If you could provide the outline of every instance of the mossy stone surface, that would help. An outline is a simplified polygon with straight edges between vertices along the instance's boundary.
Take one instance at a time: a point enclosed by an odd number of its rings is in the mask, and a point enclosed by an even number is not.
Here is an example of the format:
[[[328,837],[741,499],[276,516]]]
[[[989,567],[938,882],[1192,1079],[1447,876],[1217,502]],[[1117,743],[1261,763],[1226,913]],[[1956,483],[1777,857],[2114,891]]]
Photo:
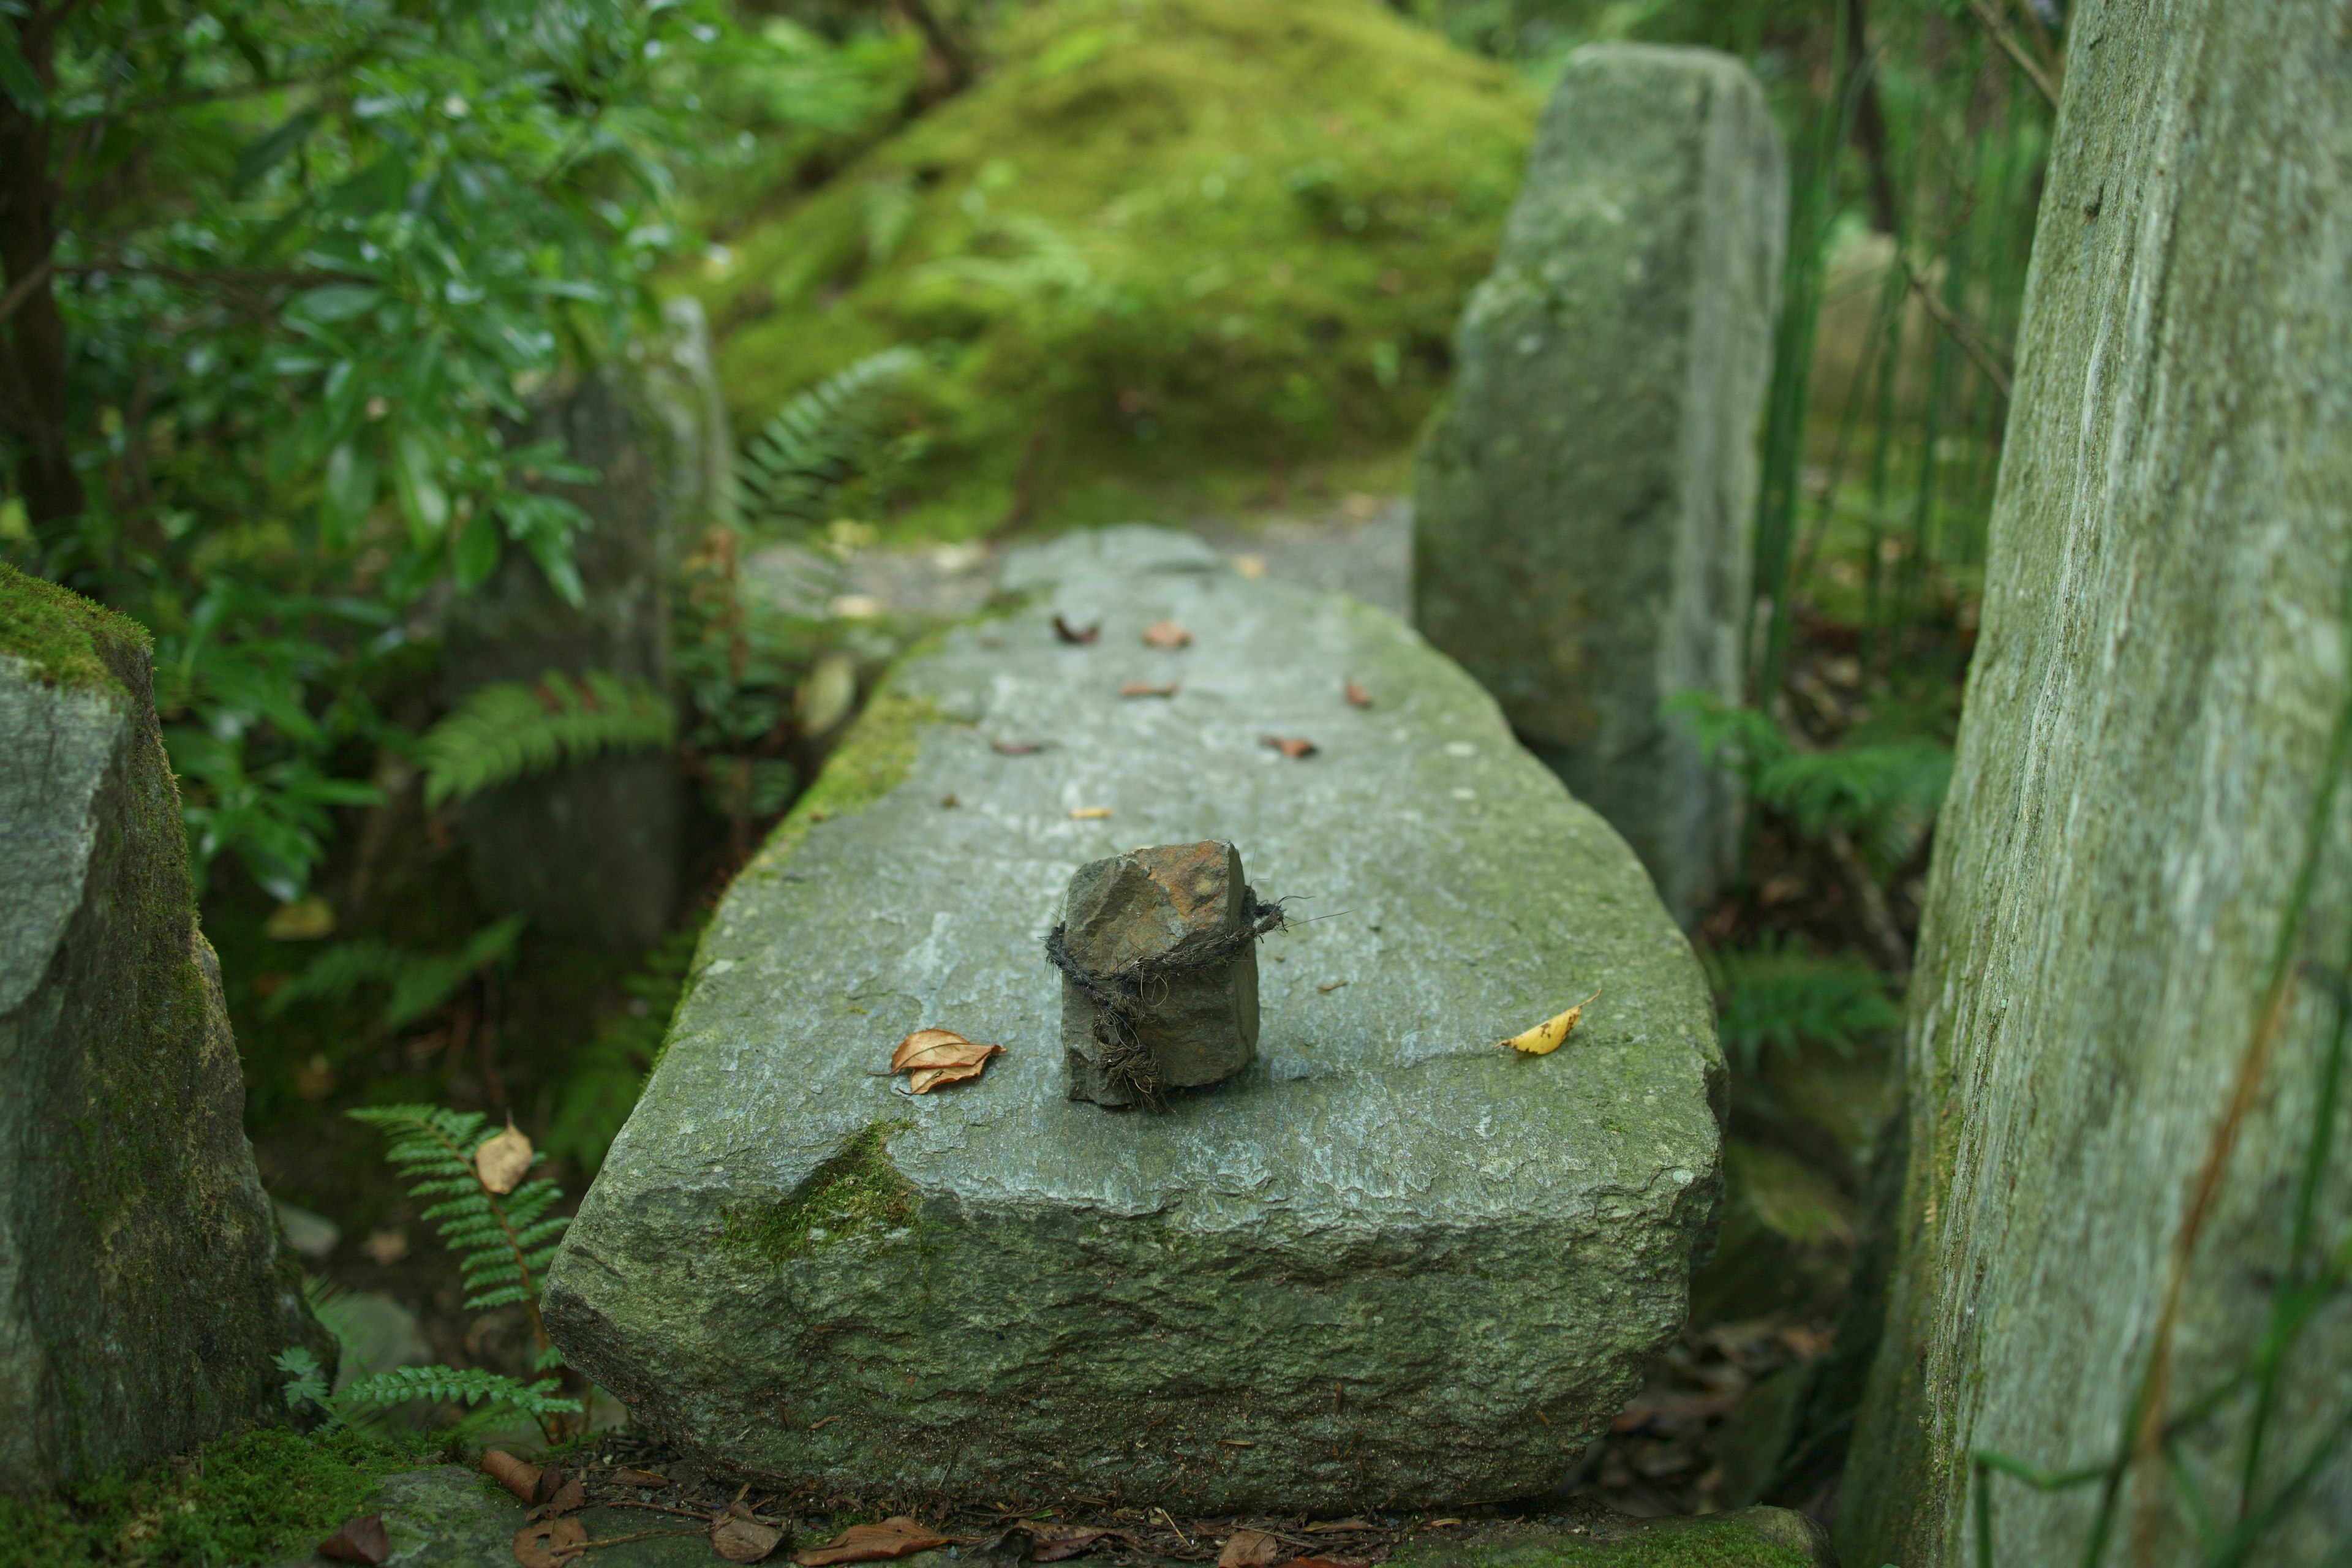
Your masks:
[[[274,1354],[298,1342],[331,1357],[333,1346],[304,1305],[295,1257],[282,1247],[242,1129],[243,1087],[214,954],[197,928],[178,797],[153,713],[147,638],[132,625],[48,584],[3,571],[0,577],[0,1489],[35,1493],[187,1449],[247,1420],[284,1420]]]
[[[1758,1507],[1717,1515],[1618,1522],[1591,1532],[1539,1530],[1459,1545],[1437,1545],[1426,1534],[1402,1545],[1389,1561],[1398,1568],[1838,1568],[1825,1532],[1809,1517],[1787,1510]]]
[[[971,1487],[994,1498],[1084,1494],[1201,1510],[1501,1498],[1556,1480],[1639,1385],[1644,1361],[1677,1330],[1717,1204],[1723,1068],[1702,973],[1624,844],[1515,744],[1488,698],[1396,619],[1349,600],[1244,580],[1189,537],[1138,528],[1070,538],[1007,564],[1023,610],[954,631],[897,670],[878,725],[897,783],[779,831],[717,910],[659,1068],[590,1192],[549,1278],[548,1319],[571,1360],[699,1459],[776,1484],[869,1495]],[[1259,1055],[1234,1079],[1173,1096],[1164,1115],[1072,1103],[1062,1092],[1059,979],[1041,951],[1075,868],[1133,846],[1215,838],[1239,845],[1262,895],[1294,895],[1297,927],[1262,942]],[[877,1071],[907,1032],[935,1024],[1007,1048],[979,1080],[911,1100]],[[844,1157],[915,1201],[902,1223],[798,1226],[795,1205],[840,1184]],[[1580,1029],[1553,1056],[1524,1058],[1496,1043],[1601,987]],[[1170,617],[1194,634],[1181,653],[1148,648],[1143,629]],[[783,1215],[779,1246],[742,1246],[744,1215]],[[1296,762],[1260,743],[1266,734],[1313,738],[1318,753]],[[1129,679],[1178,682],[1173,699],[1119,699]],[[1059,640],[1055,616],[1102,627],[1092,647]]]
[[[1736,58],[1704,49],[1594,44],[1571,54],[1545,112],[1494,271],[1472,294],[1458,328],[1456,385],[1422,454],[1416,488],[1414,623],[1491,690],[1517,731],[1635,847],[1678,919],[1692,921],[1735,864],[1738,829],[1738,788],[1661,710],[1685,689],[1741,701],[1758,424],[1769,374],[1788,195],[1784,154],[1760,84]]]

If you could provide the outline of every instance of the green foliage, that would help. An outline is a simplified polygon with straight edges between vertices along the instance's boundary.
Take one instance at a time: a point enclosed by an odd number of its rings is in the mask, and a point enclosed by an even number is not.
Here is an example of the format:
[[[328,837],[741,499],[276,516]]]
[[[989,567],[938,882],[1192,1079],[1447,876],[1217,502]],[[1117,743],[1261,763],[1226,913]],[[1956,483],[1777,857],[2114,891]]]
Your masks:
[[[406,1181],[412,1197],[437,1199],[419,1217],[436,1227],[443,1242],[459,1258],[469,1311],[525,1303],[542,1346],[548,1342],[538,1322],[539,1276],[551,1259],[569,1217],[550,1213],[562,1194],[551,1181],[536,1177],[506,1194],[492,1193],[475,1173],[474,1155],[494,1135],[481,1112],[458,1112],[425,1104],[360,1108],[347,1112],[352,1119],[383,1130],[392,1141],[386,1158]],[[541,1152],[533,1156],[534,1166],[546,1158]]]
[[[544,1142],[550,1153],[572,1158],[584,1173],[593,1174],[633,1109],[659,1057],[671,1017],[681,995],[703,924],[698,921],[663,939],[621,984],[628,1001],[624,1010],[608,1019],[569,1065]]]
[[[55,232],[26,232],[55,269],[28,287],[16,322],[55,317],[57,332],[15,334],[9,405],[0,426],[0,553],[134,616],[156,635],[155,678],[200,866],[231,853],[277,898],[299,896],[333,829],[331,808],[371,803],[375,792],[337,772],[351,743],[397,742],[371,694],[371,679],[404,642],[412,607],[441,579],[470,590],[513,548],[529,552],[562,594],[579,595],[569,542],[583,515],[542,482],[593,478],[520,434],[534,390],[564,368],[611,353],[651,305],[645,277],[681,239],[667,210],[700,61],[735,37],[715,5],[594,1],[98,0],[59,8],[0,85],[0,135],[47,154],[0,168],[0,203],[43,215]]]
[[[275,1363],[289,1378],[283,1394],[289,1410],[312,1405],[324,1412],[331,1425],[349,1425],[357,1413],[423,1400],[471,1406],[488,1403],[490,1415],[512,1411],[537,1417],[581,1412],[581,1402],[562,1396],[553,1377],[528,1383],[482,1368],[457,1369],[446,1366],[402,1366],[356,1379],[339,1393],[331,1393],[324,1370],[308,1348],[296,1346],[279,1353]]]
[[[960,536],[1030,516],[1044,523],[1131,513],[1150,486],[1237,486],[1307,461],[1375,462],[1407,444],[1439,392],[1464,292],[1487,270],[1534,122],[1536,96],[1508,70],[1463,55],[1370,0],[1055,0],[1009,13],[980,83],[880,140],[814,190],[772,187],[767,200],[711,216],[721,247],[685,279],[709,304],[730,406],[748,427],[794,393],[882,349],[920,344],[939,367],[906,386],[907,412],[930,445],[899,488],[901,528]]]
[[[300,1556],[359,1510],[384,1476],[439,1458],[439,1444],[411,1433],[344,1429],[306,1437],[282,1427],[257,1427],[230,1434],[180,1459],[163,1462],[137,1475],[108,1477],[66,1499],[0,1499],[0,1568],[55,1568],[73,1563],[149,1564],[158,1568],[281,1562]]]
[[[1831,750],[1801,749],[1769,715],[1724,703],[1710,694],[1686,691],[1668,701],[1667,710],[1689,720],[1708,758],[1740,776],[1751,799],[1780,813],[1809,837],[1835,827],[1853,835],[1885,867],[1898,867],[1912,857],[1939,808],[1949,782],[1952,752],[1948,744],[1917,735],[1852,742]]]
[[[416,953],[372,940],[340,943],[323,951],[267,998],[264,1013],[275,1016],[299,1002],[314,999],[346,1000],[365,985],[383,984],[391,993],[378,1026],[388,1034],[442,1007],[464,983],[487,966],[508,960],[526,920],[511,915],[478,931],[459,951],[448,953]]]
[[[425,798],[429,808],[452,799],[464,800],[490,788],[568,763],[575,766],[608,751],[667,750],[676,742],[677,718],[668,700],[651,686],[597,671],[573,678],[551,670],[534,683],[501,682],[478,687],[424,737],[418,750],[425,772]]]
[[[1706,963],[1717,1002],[1719,1035],[1726,1050],[1745,1071],[1754,1072],[1768,1042],[1794,1057],[1808,1041],[1828,1045],[1843,1055],[1850,1055],[1861,1037],[1901,1026],[1902,1018],[1891,977],[1853,953],[1816,954],[1791,944],[1784,945],[1769,931],[1754,949],[1718,949],[1706,954]]]
[[[835,493],[872,466],[882,452],[877,416],[882,395],[920,366],[920,357],[902,346],[866,356],[791,397],[745,447],[737,467],[744,521],[753,527],[805,528],[826,521]],[[920,453],[907,451],[904,437],[891,455],[903,463]],[[919,432],[910,438],[919,447]]]

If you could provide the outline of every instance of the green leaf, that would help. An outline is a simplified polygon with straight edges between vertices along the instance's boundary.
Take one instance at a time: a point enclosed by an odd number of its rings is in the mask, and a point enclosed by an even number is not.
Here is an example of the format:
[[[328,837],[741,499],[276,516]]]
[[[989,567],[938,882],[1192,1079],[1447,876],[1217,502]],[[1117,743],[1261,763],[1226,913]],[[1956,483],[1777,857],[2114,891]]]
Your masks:
[[[21,53],[15,19],[0,14],[0,88],[29,118],[46,119],[49,100],[37,77]]]
[[[329,456],[324,480],[330,539],[344,542],[356,538],[377,500],[379,479],[374,460],[353,441],[340,443]]]
[[[313,109],[299,111],[247,146],[238,159],[231,181],[231,195],[242,197],[273,168],[302,145],[320,122],[322,116]]]
[[[499,564],[502,542],[498,524],[487,509],[477,512],[459,535],[454,559],[454,574],[459,593],[469,593],[488,580]]]
[[[374,285],[339,283],[322,286],[307,290],[293,302],[291,310],[311,320],[325,322],[346,321],[372,308],[383,299],[383,291]]]
[[[439,455],[432,442],[420,432],[404,430],[394,443],[394,477],[403,510],[409,521],[412,540],[421,548],[429,546],[446,531],[450,511],[448,498],[439,480]]]

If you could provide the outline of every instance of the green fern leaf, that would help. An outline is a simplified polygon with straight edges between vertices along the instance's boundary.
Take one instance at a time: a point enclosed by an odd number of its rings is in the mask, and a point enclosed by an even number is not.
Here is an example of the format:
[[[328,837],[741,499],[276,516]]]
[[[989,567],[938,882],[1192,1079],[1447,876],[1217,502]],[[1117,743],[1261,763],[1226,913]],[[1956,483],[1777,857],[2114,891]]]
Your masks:
[[[576,677],[551,671],[535,683],[497,682],[478,688],[423,737],[419,751],[425,772],[425,800],[429,808],[564,765],[577,765],[607,752],[639,750],[667,751],[676,742],[676,713],[668,700],[651,686],[597,671]]]
[[[1792,1057],[1809,1041],[1827,1045],[1841,1054],[1851,1054],[1860,1037],[1901,1026],[1902,1015],[1894,999],[1892,979],[1853,952],[1822,955],[1780,943],[1769,932],[1755,949],[1717,951],[1706,955],[1706,964],[1718,1001],[1720,1036],[1726,1050],[1753,1072],[1768,1042]]]
[[[362,987],[382,984],[391,993],[378,1026],[389,1033],[439,1009],[474,973],[508,957],[525,921],[522,916],[502,919],[477,932],[459,951],[450,953],[417,953],[373,941],[342,943],[328,948],[271,994],[264,1005],[265,1013],[273,1016],[305,1000],[347,1001]]]
[[[803,527],[824,521],[827,500],[859,473],[877,446],[876,412],[882,393],[911,374],[922,362],[916,351],[901,346],[867,356],[791,398],[745,447],[737,465],[744,516],[749,522]]]
[[[457,1369],[446,1366],[408,1366],[380,1373],[355,1381],[334,1398],[339,1405],[388,1405],[423,1399],[472,1405],[488,1401],[534,1415],[579,1412],[581,1405],[558,1394],[559,1384],[552,1377],[528,1384],[482,1368]]]

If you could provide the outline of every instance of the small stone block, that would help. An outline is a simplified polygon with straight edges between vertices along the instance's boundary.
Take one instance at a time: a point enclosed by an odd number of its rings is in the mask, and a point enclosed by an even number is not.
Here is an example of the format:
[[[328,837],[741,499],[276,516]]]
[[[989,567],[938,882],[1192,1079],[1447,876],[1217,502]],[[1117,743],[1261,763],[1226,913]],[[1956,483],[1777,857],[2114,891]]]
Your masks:
[[[1240,930],[1252,914],[1241,858],[1234,844],[1213,841],[1144,848],[1087,863],[1073,876],[1066,902],[1065,940],[1069,956],[1091,971],[1114,973],[1136,964],[1178,956]],[[1160,1089],[1200,1087],[1230,1077],[1254,1060],[1258,1027],[1257,974],[1254,944],[1228,963],[1154,982],[1148,989],[1136,1032],[1154,1060]],[[1062,1028],[1069,1098],[1116,1108],[1136,1102],[1132,1089],[1105,1071],[1105,1054],[1113,1040],[1112,1020],[1066,973],[1062,980]]]

